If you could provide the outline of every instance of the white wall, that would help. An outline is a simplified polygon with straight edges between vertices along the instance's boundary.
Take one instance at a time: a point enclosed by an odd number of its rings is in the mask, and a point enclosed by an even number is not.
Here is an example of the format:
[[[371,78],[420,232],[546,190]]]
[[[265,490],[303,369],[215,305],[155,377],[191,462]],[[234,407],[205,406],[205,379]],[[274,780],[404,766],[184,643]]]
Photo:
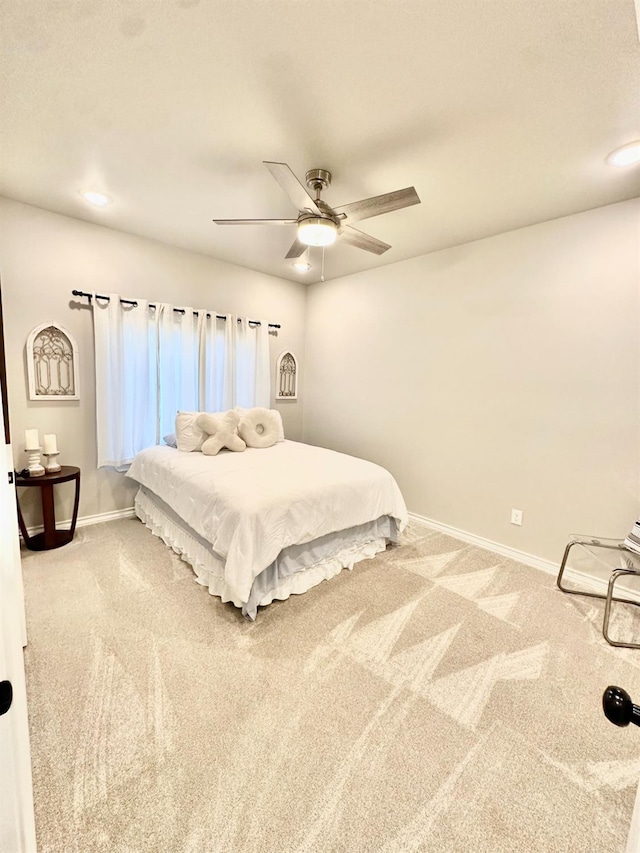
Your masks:
[[[640,327],[639,200],[635,200],[542,224],[310,287],[307,303],[304,440],[369,458],[389,468],[399,481],[410,511],[545,559],[558,560],[569,532],[624,536],[640,511]],[[525,512],[522,528],[509,524],[511,507]]]
[[[117,292],[126,297],[139,297],[248,316],[282,325],[277,337],[270,336],[272,367],[283,348],[303,353],[306,287],[153,241],[115,231],[5,199],[0,199],[0,270],[4,316],[10,419],[15,466],[21,468],[25,466],[24,431],[27,427],[57,434],[61,464],[78,465],[82,470],[80,516],[88,516],[133,506],[134,485],[121,474],[107,469],[96,470],[95,405],[92,315],[85,301],[71,296],[71,290]],[[80,401],[29,401],[24,344],[32,328],[46,321],[61,324],[75,337],[79,348],[80,376]],[[303,388],[297,401],[273,402],[282,413],[287,437],[301,439]],[[24,490],[21,499],[30,523],[38,523],[36,490]],[[63,500],[57,513],[61,519],[69,517],[70,487],[60,486],[55,490]],[[275,378],[272,372],[272,387],[275,394]]]
[[[304,357],[300,400],[278,403],[289,438],[301,439],[304,396],[304,439],[378,461],[395,473],[412,512],[544,558],[558,560],[568,532],[582,531],[622,536],[640,511],[640,328],[638,230],[640,203],[637,199],[307,288],[175,248],[6,200],[0,200],[0,269],[5,320],[10,412],[16,467],[24,466],[24,428],[57,433],[63,463],[82,467],[81,517],[131,506],[134,488],[117,472],[96,469],[91,311],[71,296],[71,289],[107,291],[244,314],[283,324],[278,338],[271,338],[272,360],[286,347]],[[47,320],[67,327],[80,345],[80,402],[28,401],[24,347],[30,329]],[[512,506],[525,511],[521,529],[508,524]],[[26,507],[38,497],[24,491]],[[68,498],[59,516],[68,515]]]

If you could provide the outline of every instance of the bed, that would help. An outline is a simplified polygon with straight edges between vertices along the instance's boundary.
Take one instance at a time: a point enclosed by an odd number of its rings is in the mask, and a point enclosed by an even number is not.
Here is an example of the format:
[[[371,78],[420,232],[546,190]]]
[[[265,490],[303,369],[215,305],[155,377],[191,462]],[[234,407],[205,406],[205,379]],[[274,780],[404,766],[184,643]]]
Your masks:
[[[389,472],[374,463],[326,449],[285,439],[267,448],[248,448],[240,454],[223,450],[213,457],[165,446],[151,447],[138,453],[126,475],[140,484],[135,500],[135,512],[140,520],[193,567],[197,581],[225,602],[232,602],[246,616],[254,620],[259,606],[303,592],[385,549],[389,542],[396,542],[407,521],[407,510],[397,483]]]

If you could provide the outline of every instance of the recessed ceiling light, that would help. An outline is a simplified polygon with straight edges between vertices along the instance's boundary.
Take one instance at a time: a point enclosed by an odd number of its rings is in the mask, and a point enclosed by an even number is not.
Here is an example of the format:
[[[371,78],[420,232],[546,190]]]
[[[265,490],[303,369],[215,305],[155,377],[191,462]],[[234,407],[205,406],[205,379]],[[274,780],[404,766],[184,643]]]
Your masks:
[[[112,199],[106,194],[91,190],[81,190],[80,194],[83,198],[94,206],[103,207],[112,202]]]
[[[311,268],[311,264],[306,261],[297,261],[292,264],[293,267],[300,272],[308,272]]]
[[[611,165],[622,167],[632,165],[640,161],[640,141],[635,141],[617,149],[608,155],[607,162]]]

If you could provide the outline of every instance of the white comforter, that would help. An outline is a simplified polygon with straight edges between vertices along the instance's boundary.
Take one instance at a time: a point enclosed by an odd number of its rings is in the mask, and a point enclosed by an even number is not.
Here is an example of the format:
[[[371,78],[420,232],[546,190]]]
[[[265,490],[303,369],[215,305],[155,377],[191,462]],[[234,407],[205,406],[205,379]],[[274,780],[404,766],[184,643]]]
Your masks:
[[[223,451],[213,458],[198,452],[189,453],[163,446],[148,448],[137,455],[127,475],[155,493],[212,545],[216,553],[225,559],[225,580],[243,604],[248,602],[253,579],[273,562],[284,547],[311,541],[321,536],[390,515],[396,519],[400,530],[407,524],[407,510],[401,493],[392,475],[376,464],[330,450],[287,440],[265,449],[251,449],[238,453]]]

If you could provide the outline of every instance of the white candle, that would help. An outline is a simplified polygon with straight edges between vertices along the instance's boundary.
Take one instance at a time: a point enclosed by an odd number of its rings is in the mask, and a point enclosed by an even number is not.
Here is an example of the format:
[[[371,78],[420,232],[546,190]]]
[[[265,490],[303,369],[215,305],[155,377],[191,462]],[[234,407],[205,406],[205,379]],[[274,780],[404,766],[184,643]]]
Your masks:
[[[43,446],[43,450],[44,454],[52,454],[58,452],[57,445],[56,434],[45,434],[43,438],[44,445]]]
[[[26,429],[25,432],[25,450],[34,450],[39,449],[39,435],[37,429]]]

